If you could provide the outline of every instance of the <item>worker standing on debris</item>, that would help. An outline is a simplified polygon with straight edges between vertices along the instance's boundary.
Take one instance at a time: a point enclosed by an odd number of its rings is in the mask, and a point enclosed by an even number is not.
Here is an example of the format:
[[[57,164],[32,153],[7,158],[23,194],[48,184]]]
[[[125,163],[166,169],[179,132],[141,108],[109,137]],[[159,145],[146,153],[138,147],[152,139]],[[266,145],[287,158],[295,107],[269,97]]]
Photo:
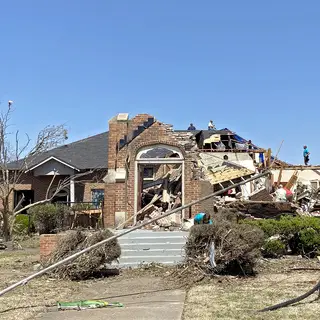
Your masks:
[[[212,224],[212,222],[210,214],[204,213],[199,213],[195,215],[194,220],[194,224]]]
[[[216,129],[214,123],[213,125],[213,121],[211,119],[208,124],[208,130],[215,130]]]
[[[305,147],[304,145],[303,150],[304,148],[303,154],[304,160],[304,164],[307,165],[309,164],[309,156],[310,154],[306,145]]]
[[[188,127],[188,131],[192,131],[196,130],[196,127],[192,124],[194,123],[190,123],[190,126]]]

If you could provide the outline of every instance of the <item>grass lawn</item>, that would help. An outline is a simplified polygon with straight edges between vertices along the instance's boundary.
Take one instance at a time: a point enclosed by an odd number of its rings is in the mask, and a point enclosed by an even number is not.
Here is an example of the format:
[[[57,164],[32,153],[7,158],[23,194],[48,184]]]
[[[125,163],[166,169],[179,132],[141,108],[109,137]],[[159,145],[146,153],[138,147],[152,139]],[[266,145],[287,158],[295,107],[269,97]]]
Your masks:
[[[304,293],[313,287],[320,278],[320,270],[305,271],[293,270],[295,268],[303,267],[320,269],[320,263],[316,260],[309,260],[295,257],[276,260],[262,260],[258,268],[258,276],[249,278],[226,277],[218,277],[191,287],[187,294],[184,313],[184,320],[197,319],[201,320],[210,319],[264,319],[271,320],[282,319],[317,319],[320,314],[320,299],[316,301],[317,295],[313,295],[299,304],[266,313],[256,313],[260,309],[275,304]],[[106,297],[118,290],[120,295],[139,290],[148,291],[153,285],[157,289],[181,286],[181,281],[174,281],[172,270],[166,268],[159,267],[148,269],[122,272],[120,276],[110,278],[81,281],[58,280],[45,276],[33,280],[25,286],[16,289],[0,298],[0,320],[20,320],[35,319],[38,314],[45,311],[49,308],[56,308],[56,301],[68,301],[84,299],[94,299]],[[21,243],[23,250],[9,251],[11,250],[0,251],[0,289],[8,286],[34,272],[34,266],[39,263],[39,247],[37,239]]]
[[[42,277],[32,281],[24,287],[20,287],[0,297],[0,319],[3,320],[16,320],[34,319],[36,314],[46,309],[46,305],[55,305],[57,300],[70,298],[78,292],[79,288],[76,282],[72,282],[53,279],[46,277]],[[21,243],[23,250],[5,251],[0,251],[0,289],[4,288],[29,275],[34,272],[34,265],[39,264],[39,243],[37,238],[31,241],[29,240]]]
[[[300,271],[291,269],[298,267],[307,267],[320,268],[320,264],[316,260],[310,261],[303,259],[295,258],[265,261],[261,267],[258,276],[251,278],[242,279],[227,277],[221,277],[221,279],[212,282],[214,283],[195,286],[190,289],[187,296],[184,313],[184,320],[197,319],[202,320],[211,319],[266,319],[270,320],[301,319],[305,320],[318,318],[320,314],[320,298],[315,294],[295,305],[287,307],[274,311],[263,313],[258,313],[257,310],[286,300],[290,298],[296,297],[310,290],[320,280],[320,271]]]
[[[30,281],[27,285],[17,288],[1,297],[0,298],[0,320],[21,320],[34,319],[40,314],[49,310],[57,310],[57,301],[73,301],[91,299],[102,299],[108,301],[121,301],[121,296],[136,293],[150,291],[156,291],[166,289],[172,284],[157,275],[169,274],[166,268],[159,267],[142,270],[137,270],[121,272],[121,274],[113,277],[79,281],[61,280],[47,276],[43,276]],[[10,250],[0,251],[0,289],[6,288],[14,283],[35,272],[33,267],[39,263],[39,241],[37,239],[21,242],[22,250]]]

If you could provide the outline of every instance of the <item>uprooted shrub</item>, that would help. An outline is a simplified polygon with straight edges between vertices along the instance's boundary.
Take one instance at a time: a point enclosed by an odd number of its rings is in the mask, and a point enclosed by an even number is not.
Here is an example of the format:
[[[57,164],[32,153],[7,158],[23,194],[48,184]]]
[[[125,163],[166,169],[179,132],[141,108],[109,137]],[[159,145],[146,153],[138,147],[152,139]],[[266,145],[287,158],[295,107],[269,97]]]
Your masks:
[[[93,276],[107,265],[119,258],[121,254],[121,249],[117,239],[115,239],[100,246],[86,253],[69,263],[60,266],[52,271],[52,274],[62,279],[81,280],[87,279]],[[60,238],[56,248],[45,262],[44,265],[49,265],[55,263],[92,245],[110,237],[114,234],[108,230],[102,230],[94,232],[84,231],[76,231],[70,230]]]
[[[214,220],[213,225],[194,225],[190,230],[189,237],[186,246],[186,251],[187,261],[194,263],[204,269],[206,273],[231,274],[238,274],[249,275],[254,273],[254,267],[257,260],[260,256],[260,249],[263,243],[264,235],[261,229],[243,224],[238,223],[219,218]],[[210,247],[211,249],[214,243],[214,263],[210,262]]]
[[[33,222],[37,230],[41,234],[49,234],[56,233],[62,230],[70,214],[70,209],[66,205],[60,204],[44,204],[33,207],[29,209],[29,213],[32,217]]]

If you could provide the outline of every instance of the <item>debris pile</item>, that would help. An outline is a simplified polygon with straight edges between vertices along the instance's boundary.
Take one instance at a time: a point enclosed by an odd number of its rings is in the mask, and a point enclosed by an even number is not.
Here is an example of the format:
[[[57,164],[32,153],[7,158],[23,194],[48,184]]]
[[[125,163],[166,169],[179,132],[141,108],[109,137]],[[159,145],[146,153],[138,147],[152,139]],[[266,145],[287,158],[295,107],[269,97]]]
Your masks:
[[[204,179],[208,181],[213,185],[239,178],[244,177],[248,177],[254,174],[255,172],[244,167],[226,160],[221,159],[214,154],[208,153],[200,153],[199,158],[198,165],[202,170],[204,174]]]
[[[195,265],[207,274],[223,274],[227,273],[248,275],[254,273],[254,267],[257,260],[260,256],[260,249],[264,239],[263,231],[258,228],[242,224],[237,224],[235,221],[227,220],[235,215],[225,215],[227,211],[224,211],[224,216],[217,213],[212,225],[195,225],[191,228],[186,247],[187,263]]]
[[[54,275],[60,278],[67,278],[73,280],[82,280],[87,279],[95,275],[100,271],[102,272],[106,265],[118,259],[121,254],[121,248],[116,239],[115,239],[82,255],[68,264],[62,265],[52,271]],[[94,232],[84,231],[77,230],[77,231],[70,230],[59,239],[57,247],[45,262],[46,265],[50,265],[62,260],[84,249],[112,236],[112,232],[106,229],[106,230]]]
[[[170,210],[180,207],[182,202],[182,167],[180,164],[176,165],[162,165],[158,167],[156,180],[149,182],[144,182],[141,200],[142,207],[137,216],[137,223],[141,223],[152,218],[157,217]],[[154,229],[174,227],[178,227],[181,221],[180,214],[177,214],[160,219],[152,225],[146,226],[149,228]]]

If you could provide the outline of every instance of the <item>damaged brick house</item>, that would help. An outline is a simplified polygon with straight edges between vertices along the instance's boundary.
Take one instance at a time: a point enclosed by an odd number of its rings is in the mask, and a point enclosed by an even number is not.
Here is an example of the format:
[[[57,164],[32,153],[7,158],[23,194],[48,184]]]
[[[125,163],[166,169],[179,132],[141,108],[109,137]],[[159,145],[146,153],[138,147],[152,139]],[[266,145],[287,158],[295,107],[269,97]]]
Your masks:
[[[117,225],[132,216],[135,224],[137,219],[144,218],[134,215],[151,204],[150,211],[152,218],[152,211],[158,208],[165,210],[185,204],[251,176],[256,173],[258,164],[263,162],[260,156],[265,154],[265,150],[259,149],[255,146],[248,152],[245,140],[227,129],[210,131],[206,130],[195,131],[173,130],[172,126],[156,121],[153,116],[145,114],[139,115],[129,120],[128,114],[120,114],[109,121],[108,160],[108,173],[104,180],[106,182],[104,215],[107,225]],[[194,206],[182,212],[182,217],[187,218],[194,216],[197,212],[213,208],[213,202],[209,200]],[[248,195],[255,189],[254,184],[249,183],[233,192]],[[175,217],[175,222],[179,222],[179,217]]]
[[[87,202],[96,203],[96,199],[104,197],[103,213],[105,226],[115,226],[131,217],[134,224],[146,214],[151,214],[156,209],[164,210],[185,204],[256,174],[260,167],[268,166],[271,158],[271,153],[252,145],[249,151],[247,141],[228,129],[218,130],[201,130],[197,131],[173,130],[172,126],[157,121],[152,115],[140,114],[129,120],[128,114],[119,114],[109,121],[109,131],[50,150],[34,160],[26,172],[22,183],[15,188],[13,204],[16,204],[23,192],[26,198],[25,204],[42,199],[50,183],[53,174],[57,174],[60,179],[77,173],[95,169],[94,173],[82,179],[81,183],[74,181],[58,195],[54,201],[77,202]],[[240,196],[247,199],[265,184],[264,180],[250,183],[233,190],[229,197]],[[190,218],[199,211],[212,210],[213,202],[209,200],[183,211],[181,215],[175,217],[178,224],[182,217]],[[282,163],[276,161],[273,173],[279,175],[279,167]],[[141,216],[135,214],[144,211]],[[51,188],[55,188],[54,183]]]

